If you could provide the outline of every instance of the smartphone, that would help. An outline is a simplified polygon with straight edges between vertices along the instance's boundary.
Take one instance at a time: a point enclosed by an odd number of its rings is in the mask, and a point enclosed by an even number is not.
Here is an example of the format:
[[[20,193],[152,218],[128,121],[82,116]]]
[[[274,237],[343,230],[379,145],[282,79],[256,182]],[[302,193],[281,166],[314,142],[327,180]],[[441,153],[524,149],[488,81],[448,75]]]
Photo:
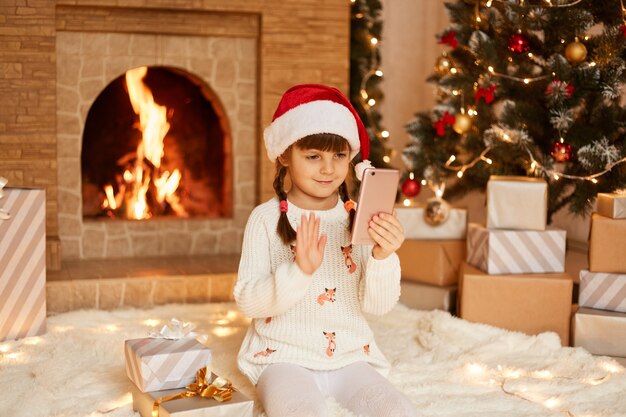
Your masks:
[[[394,169],[389,169],[367,168],[364,172],[363,178],[360,189],[356,212],[351,235],[351,244],[374,245],[375,243],[368,233],[369,223],[373,216],[381,212],[392,213],[395,203],[400,175],[398,170]]]

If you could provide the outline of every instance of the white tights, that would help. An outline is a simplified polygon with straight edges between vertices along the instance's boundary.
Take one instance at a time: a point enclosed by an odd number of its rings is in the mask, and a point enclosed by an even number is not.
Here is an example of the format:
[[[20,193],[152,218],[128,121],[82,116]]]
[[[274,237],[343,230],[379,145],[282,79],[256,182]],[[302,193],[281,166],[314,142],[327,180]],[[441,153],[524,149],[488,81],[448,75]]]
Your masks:
[[[329,413],[325,401],[326,396],[333,396],[341,405],[359,416],[378,417],[416,417],[415,408],[408,399],[372,367],[365,362],[358,362],[334,371],[313,371],[297,365],[282,363],[270,365],[262,373],[257,384],[257,393],[268,417],[328,417]]]

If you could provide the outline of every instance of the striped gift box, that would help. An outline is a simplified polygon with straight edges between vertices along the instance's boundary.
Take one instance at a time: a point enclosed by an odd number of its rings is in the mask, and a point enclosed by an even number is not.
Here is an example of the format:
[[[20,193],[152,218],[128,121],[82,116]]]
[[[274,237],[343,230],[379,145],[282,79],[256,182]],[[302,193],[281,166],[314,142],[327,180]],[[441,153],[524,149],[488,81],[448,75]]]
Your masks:
[[[490,274],[511,274],[534,273],[564,272],[566,240],[566,231],[554,228],[549,228],[543,231],[531,230],[514,230],[488,229],[479,224],[471,223],[468,228],[467,245],[467,262],[472,265]]]
[[[585,307],[626,313],[626,274],[620,274],[593,272],[586,270],[580,270],[579,305]]]
[[[159,338],[143,338],[125,341],[125,354],[127,375],[142,392],[155,391],[167,389],[181,388],[195,381],[195,377],[197,370],[211,363],[211,350],[193,338],[186,338],[174,340]]]
[[[4,196],[0,202],[0,208],[9,213],[11,218],[0,220],[0,318],[0,340],[14,339],[42,334],[46,332],[46,306],[45,285],[46,277],[45,254],[45,191],[38,189],[28,189],[4,188]]]

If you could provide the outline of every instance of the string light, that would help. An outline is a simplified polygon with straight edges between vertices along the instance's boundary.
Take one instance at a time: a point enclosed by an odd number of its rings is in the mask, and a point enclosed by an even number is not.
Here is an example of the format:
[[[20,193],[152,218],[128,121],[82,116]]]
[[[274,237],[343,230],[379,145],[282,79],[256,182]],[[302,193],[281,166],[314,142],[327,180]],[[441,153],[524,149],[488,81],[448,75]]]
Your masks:
[[[584,0],[574,0],[568,3],[552,4],[551,0],[546,0],[546,4],[532,4],[526,5],[522,2],[516,7],[531,8],[565,8],[572,7],[582,2]],[[510,0],[489,0],[487,7],[491,7],[491,3],[495,1],[499,3],[508,3]]]

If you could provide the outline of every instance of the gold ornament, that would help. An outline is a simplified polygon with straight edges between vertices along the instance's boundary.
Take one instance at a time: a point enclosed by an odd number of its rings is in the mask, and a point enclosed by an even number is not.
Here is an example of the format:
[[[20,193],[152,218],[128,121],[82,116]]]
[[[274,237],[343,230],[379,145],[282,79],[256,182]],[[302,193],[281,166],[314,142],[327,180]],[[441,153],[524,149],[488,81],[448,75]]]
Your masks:
[[[568,44],[565,50],[565,55],[568,62],[575,64],[580,63],[584,61],[587,55],[587,50],[584,44],[582,43],[576,37],[575,41]]]
[[[438,197],[434,197],[427,200],[427,204],[424,211],[424,219],[426,223],[432,226],[437,226],[444,223],[448,218],[450,210],[450,206],[446,201]]]
[[[455,121],[453,125],[453,130],[459,134],[463,134],[470,130],[472,125],[472,121],[470,117],[465,113],[460,113],[455,115]]]
[[[436,72],[440,75],[444,75],[449,73],[452,66],[452,63],[449,57],[444,53],[436,60],[435,69]]]

